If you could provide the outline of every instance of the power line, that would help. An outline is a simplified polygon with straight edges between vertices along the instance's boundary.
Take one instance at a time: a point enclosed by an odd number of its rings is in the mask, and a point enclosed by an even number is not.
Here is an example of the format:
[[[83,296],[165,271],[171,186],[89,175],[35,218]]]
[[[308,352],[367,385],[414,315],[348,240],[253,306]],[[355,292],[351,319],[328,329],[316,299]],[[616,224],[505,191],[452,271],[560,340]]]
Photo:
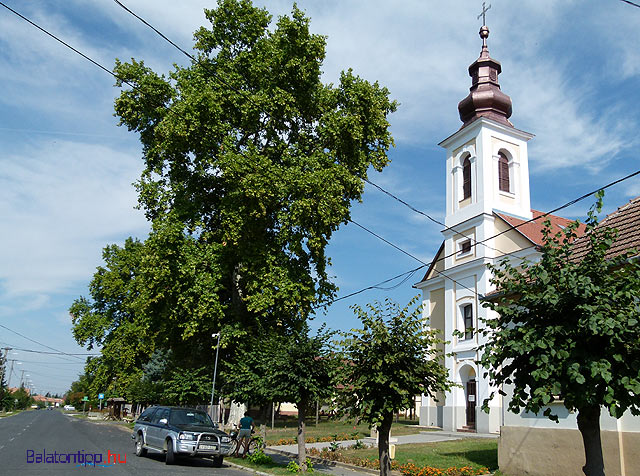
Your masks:
[[[467,236],[452,227],[447,226],[446,224],[434,218],[428,214],[416,208],[407,202],[380,186],[366,178],[362,179],[385,194],[417,213],[425,217],[434,223],[443,226],[446,230],[451,231],[464,237],[470,239],[474,247],[478,244],[481,244],[487,248],[505,255],[506,253],[485,243],[478,242],[471,236]]]
[[[86,363],[84,362],[56,362],[36,361],[32,361],[21,359],[6,359],[9,360],[19,361],[23,363],[42,365],[83,365]]]
[[[331,305],[336,302],[343,300],[373,289],[388,290],[394,289],[405,282],[419,270],[425,267],[425,265],[421,265],[421,266],[387,279],[376,284],[364,288],[346,295],[334,299],[329,302],[315,306],[314,309],[325,307]],[[395,285],[388,288],[381,287],[382,285],[404,276],[406,277],[399,283]]]
[[[46,355],[58,356],[62,355],[75,356],[86,356],[84,357],[100,356],[101,354],[77,353],[50,352],[46,351],[42,351],[17,347],[11,344],[4,343],[11,346],[11,350],[15,350],[19,351],[32,353]],[[84,363],[81,361],[77,362],[69,361],[68,359],[64,359],[73,364],[77,364]]]
[[[577,203],[593,195],[600,190],[604,190],[636,176],[640,174],[640,170],[637,171],[611,182],[597,189],[587,193],[562,205],[542,214],[539,216],[525,221],[516,225],[510,225],[505,230],[477,243],[480,244],[516,229],[524,225],[538,220]],[[426,266],[419,266],[421,267],[406,272],[384,281],[376,285],[368,286],[359,290],[336,299],[321,306],[327,306],[332,304],[337,301],[351,297],[372,289],[376,289],[380,285],[403,276],[408,273],[416,271]],[[390,245],[411,257],[417,259],[415,256],[401,249],[392,243],[351,220],[350,221]],[[434,264],[447,258],[456,255],[457,251],[441,258],[435,259],[432,263]],[[455,282],[455,281],[434,268],[434,271]],[[474,290],[474,295],[479,295]],[[418,259],[422,264],[424,262]]]
[[[30,24],[44,33],[73,51],[85,59],[89,61],[99,68],[106,72],[118,80],[119,80],[132,87],[136,87],[131,84],[123,80],[110,70],[77,49],[56,36],[37,24],[36,23],[5,4],[5,3],[0,1],[0,6],[2,6],[14,14]]]
[[[72,355],[74,354],[69,354],[54,348],[42,343],[13,330],[2,324],[0,324],[0,328],[1,327],[21,337],[34,343],[42,346],[53,351],[55,351],[59,353],[59,354],[73,356],[76,358],[80,360],[79,357]]]
[[[350,219],[349,220],[350,222],[376,237],[377,238],[382,241],[403,253],[426,266],[429,266],[429,263],[427,263],[391,242],[371,230],[356,222]],[[471,289],[452,278],[441,271],[433,269],[439,274],[455,283],[459,286],[468,290],[477,295],[476,291]]]
[[[122,3],[118,0],[114,0],[116,4],[117,4],[126,11],[144,24],[151,29],[166,41],[192,60],[196,61],[195,57],[179,46],[148,22],[144,19],[132,11]]]
[[[522,222],[516,225],[511,225],[503,231],[478,242],[480,244],[505,234],[512,230],[516,229],[527,224],[537,221],[575,204],[587,198],[592,196],[599,191],[604,190],[620,183],[636,176],[640,175],[640,169],[634,172],[587,193],[562,205],[531,219]],[[441,261],[458,254],[458,252],[456,251],[435,260],[434,263]]]
[[[628,0],[620,0],[623,2],[638,8],[640,8],[640,4],[637,4]]]
[[[194,62],[206,68],[211,73],[214,78],[235,92],[242,95],[255,106],[259,107],[253,100],[246,91],[241,91],[218,75],[217,71],[210,69],[211,64],[200,61],[200,59],[195,57],[182,48],[143,18],[135,13],[118,0],[114,0],[114,2],[145,25],[151,29],[163,39]]]

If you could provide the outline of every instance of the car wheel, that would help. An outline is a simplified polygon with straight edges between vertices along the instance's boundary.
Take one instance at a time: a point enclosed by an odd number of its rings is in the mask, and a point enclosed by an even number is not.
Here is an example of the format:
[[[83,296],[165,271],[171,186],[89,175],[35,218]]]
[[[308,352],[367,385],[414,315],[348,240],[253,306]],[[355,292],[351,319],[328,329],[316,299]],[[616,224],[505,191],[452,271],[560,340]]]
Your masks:
[[[223,466],[223,462],[224,458],[223,456],[217,456],[213,458],[213,466],[218,468]]]
[[[141,457],[146,455],[147,451],[147,449],[143,447],[144,443],[144,442],[142,434],[138,433],[135,443],[135,452],[136,456]]]
[[[172,440],[168,439],[167,442],[167,446],[166,457],[165,461],[166,465],[171,465],[175,463],[175,456],[173,448],[173,444]]]

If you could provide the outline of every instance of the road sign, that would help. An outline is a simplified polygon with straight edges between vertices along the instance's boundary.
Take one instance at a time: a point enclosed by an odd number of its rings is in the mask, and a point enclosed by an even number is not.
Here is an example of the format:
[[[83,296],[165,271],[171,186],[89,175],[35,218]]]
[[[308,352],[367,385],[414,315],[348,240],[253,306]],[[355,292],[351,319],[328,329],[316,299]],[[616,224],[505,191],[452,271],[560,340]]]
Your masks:
[[[104,395],[103,393],[99,393],[98,397],[100,401],[101,400],[104,399]]]
[[[86,396],[84,396],[83,398],[83,402],[84,400],[85,402],[89,400],[90,399]]]

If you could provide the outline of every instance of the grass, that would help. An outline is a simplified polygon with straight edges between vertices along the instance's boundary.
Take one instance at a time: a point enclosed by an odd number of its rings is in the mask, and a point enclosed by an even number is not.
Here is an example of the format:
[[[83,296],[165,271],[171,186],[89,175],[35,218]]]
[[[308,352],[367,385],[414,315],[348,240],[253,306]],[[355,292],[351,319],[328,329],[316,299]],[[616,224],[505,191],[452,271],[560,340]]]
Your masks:
[[[275,462],[263,464],[256,464],[249,461],[245,459],[237,458],[224,459],[224,460],[247,468],[276,475],[281,476],[288,475],[292,475],[292,473],[288,471],[284,465]]]
[[[368,425],[364,423],[356,424],[352,422],[337,420],[321,420],[316,427],[314,419],[308,419],[306,429],[306,437],[329,437],[333,435],[341,435],[346,434],[355,439],[359,439],[370,436],[370,430]],[[273,429],[267,424],[266,440],[268,445],[272,445],[281,439],[292,439],[296,437],[297,433],[297,420],[293,419],[275,422],[280,425]],[[396,436],[401,435],[415,434],[425,429],[417,428],[417,420],[406,420],[400,419],[398,423],[394,423],[391,430],[392,435]]]
[[[418,466],[429,466],[442,469],[454,467],[470,466],[474,468],[485,467],[495,471],[498,467],[497,454],[498,441],[494,439],[474,438],[465,438],[465,439],[432,443],[396,445],[396,460],[401,464],[412,463]],[[355,450],[351,449],[342,451],[344,456],[356,458],[365,458],[373,460],[378,458],[378,448],[368,448],[363,450]]]

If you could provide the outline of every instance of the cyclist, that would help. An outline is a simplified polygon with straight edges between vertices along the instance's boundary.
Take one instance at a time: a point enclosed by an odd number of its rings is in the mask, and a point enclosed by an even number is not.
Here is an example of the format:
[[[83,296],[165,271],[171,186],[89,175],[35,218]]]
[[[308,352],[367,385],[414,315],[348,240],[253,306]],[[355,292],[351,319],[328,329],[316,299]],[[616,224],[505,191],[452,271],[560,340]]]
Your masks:
[[[240,427],[239,432],[237,437],[238,441],[237,443],[235,457],[239,457],[239,451],[241,444],[245,447],[241,458],[245,458],[248,448],[253,430],[255,426],[254,420],[245,412],[243,417],[239,423]]]

